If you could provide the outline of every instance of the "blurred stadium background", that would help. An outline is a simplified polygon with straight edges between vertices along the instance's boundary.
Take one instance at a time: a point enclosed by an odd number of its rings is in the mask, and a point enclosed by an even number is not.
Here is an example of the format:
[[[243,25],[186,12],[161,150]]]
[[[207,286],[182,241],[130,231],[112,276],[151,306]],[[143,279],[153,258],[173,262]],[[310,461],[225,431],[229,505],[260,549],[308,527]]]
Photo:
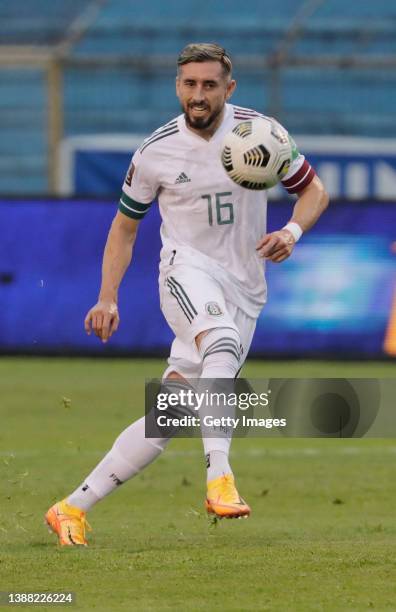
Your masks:
[[[292,259],[279,267],[268,265],[269,301],[260,319],[251,355],[259,356],[391,359],[396,356],[396,110],[394,94],[396,82],[396,6],[387,0],[351,2],[340,0],[244,0],[144,2],[140,0],[38,0],[32,2],[0,0],[0,304],[0,350],[3,354],[24,353],[165,355],[172,337],[159,310],[156,271],[159,251],[158,214],[154,209],[142,225],[132,269],[128,273],[120,295],[122,327],[107,348],[83,334],[82,321],[97,295],[103,246],[132,152],[143,137],[180,111],[174,93],[175,60],[180,49],[190,41],[214,40],[225,46],[233,57],[238,87],[233,102],[277,117],[291,132],[324,181],[332,197],[331,207],[315,228],[300,243]],[[270,228],[287,221],[291,204],[284,192],[274,189],[269,210]]]
[[[242,493],[253,506],[252,520],[209,526],[203,514],[204,467],[200,440],[176,440],[155,464],[93,510],[89,549],[62,554],[41,528],[42,517],[49,505],[73,490],[100,459],[117,434],[143,413],[145,378],[161,375],[165,361],[142,356],[166,356],[172,336],[160,312],[157,291],[159,247],[159,216],[154,206],[140,228],[133,264],[120,291],[121,328],[107,346],[83,333],[83,318],[97,297],[103,248],[132,152],[142,138],[180,112],[174,93],[175,62],[180,49],[190,41],[218,41],[233,56],[238,87],[233,101],[279,118],[320,173],[331,195],[331,206],[315,228],[302,239],[289,262],[268,267],[269,300],[260,319],[251,353],[244,375],[254,379],[325,377],[385,378],[393,376],[396,353],[396,4],[389,0],[198,0],[0,0],[0,380],[0,557],[2,589],[76,592],[78,610],[277,610],[395,610],[394,560],[395,540],[394,443],[392,439],[322,439],[344,434],[338,427],[318,440],[276,437],[235,439],[231,450]],[[269,207],[269,227],[276,228],[288,219],[292,203],[281,190],[273,190]],[[359,424],[377,408],[358,395]],[[107,356],[112,359],[78,359],[79,354]],[[45,354],[68,355],[74,359],[46,358]],[[311,419],[313,406],[303,404]],[[133,359],[115,359],[124,353]]]

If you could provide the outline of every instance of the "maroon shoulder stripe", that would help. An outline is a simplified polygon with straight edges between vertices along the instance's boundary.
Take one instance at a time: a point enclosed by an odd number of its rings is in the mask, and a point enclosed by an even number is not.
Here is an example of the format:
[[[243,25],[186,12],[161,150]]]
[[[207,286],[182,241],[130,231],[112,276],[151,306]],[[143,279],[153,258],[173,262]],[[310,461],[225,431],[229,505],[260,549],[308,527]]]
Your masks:
[[[286,180],[282,181],[282,184],[288,192],[288,193],[293,194],[297,193],[303,189],[310,184],[316,174],[314,170],[307,160],[305,160],[301,167],[293,176]]]
[[[236,115],[255,115],[259,114],[258,112],[254,111],[243,111],[235,110],[234,113]]]
[[[236,119],[242,120],[246,120],[258,118],[265,118],[264,116],[258,113],[252,114],[251,115],[245,114],[238,114],[240,113],[234,115],[235,120]]]
[[[234,108],[233,106],[235,112],[256,112],[255,109],[248,108],[246,107],[242,107],[235,105],[234,104]]]
[[[236,119],[251,119],[258,118],[259,116],[258,114],[252,115],[243,115],[235,114],[234,117]]]

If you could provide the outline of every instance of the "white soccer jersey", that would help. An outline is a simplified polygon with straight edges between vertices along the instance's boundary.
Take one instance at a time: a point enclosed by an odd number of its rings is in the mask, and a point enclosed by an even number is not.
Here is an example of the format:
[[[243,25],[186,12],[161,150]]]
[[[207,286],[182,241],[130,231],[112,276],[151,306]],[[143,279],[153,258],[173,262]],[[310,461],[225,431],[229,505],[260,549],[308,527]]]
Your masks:
[[[137,219],[143,218],[154,199],[158,199],[162,219],[161,234],[163,246],[161,253],[161,266],[166,266],[172,259],[210,272],[226,290],[230,301],[237,304],[251,316],[257,316],[266,300],[266,286],[263,270],[263,260],[256,254],[256,243],[266,232],[267,198],[266,191],[253,191],[239,186],[230,179],[223,168],[220,157],[221,145],[225,134],[241,121],[260,116],[256,111],[227,104],[223,120],[213,137],[208,141],[191,131],[186,125],[184,115],[179,116],[154,132],[134,155],[124,183],[119,208],[127,216]],[[314,171],[296,148],[290,169],[282,182],[290,193],[296,193],[305,187],[314,178]]]

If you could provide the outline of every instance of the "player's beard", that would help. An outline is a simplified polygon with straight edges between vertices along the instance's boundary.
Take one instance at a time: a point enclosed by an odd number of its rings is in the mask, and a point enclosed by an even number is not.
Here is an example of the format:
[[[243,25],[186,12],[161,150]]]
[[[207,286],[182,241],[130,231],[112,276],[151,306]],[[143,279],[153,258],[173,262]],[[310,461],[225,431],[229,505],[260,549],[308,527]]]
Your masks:
[[[182,107],[184,111],[186,124],[194,129],[200,130],[204,130],[210,127],[220,115],[224,107],[221,107],[216,109],[210,114],[206,117],[196,117],[194,118],[190,116],[188,111],[192,107],[189,106],[185,109]]]

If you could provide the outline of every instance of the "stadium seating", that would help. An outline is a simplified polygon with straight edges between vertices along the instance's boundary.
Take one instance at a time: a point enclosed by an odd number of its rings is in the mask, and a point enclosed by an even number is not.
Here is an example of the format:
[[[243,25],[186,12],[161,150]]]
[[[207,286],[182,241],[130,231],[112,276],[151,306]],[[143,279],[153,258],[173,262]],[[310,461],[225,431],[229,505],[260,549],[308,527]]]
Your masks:
[[[148,133],[179,111],[174,94],[174,69],[165,68],[142,71],[138,66],[102,65],[87,60],[100,57],[105,61],[112,57],[140,58],[162,56],[175,57],[182,46],[192,40],[217,40],[235,57],[267,57],[275,52],[291,27],[299,24],[299,11],[304,3],[293,0],[245,0],[242,4],[234,0],[201,1],[157,0],[111,0],[103,4],[72,51],[72,63],[66,63],[64,71],[64,130],[66,136],[97,133]],[[295,133],[396,136],[396,124],[391,92],[395,85],[394,70],[330,66],[326,67],[285,66],[276,74],[259,66],[241,69],[236,62],[237,89],[235,100],[238,104],[255,107],[265,112],[274,113]],[[0,65],[0,192],[19,192],[22,180],[26,193],[45,192],[48,188],[47,175],[47,97],[45,71],[37,69]],[[303,18],[296,37],[291,39],[288,49],[290,56],[334,58],[357,53],[363,58],[396,54],[396,38],[394,34],[396,11],[394,3],[384,0],[373,2],[347,3],[343,0],[330,0],[319,5],[314,13]],[[70,25],[89,4],[88,0],[35,0],[34,9],[27,2],[0,0],[0,44],[52,45],[60,41]]]
[[[46,177],[47,171],[47,121],[46,116],[47,102],[45,93],[45,84],[42,71],[29,69],[0,70],[0,191],[11,193],[25,192],[44,193],[48,187]]]
[[[20,44],[48,45],[57,43],[62,38],[65,30],[73,19],[77,17],[85,7],[89,4],[89,0],[44,0],[35,0],[31,2],[0,0],[0,40],[2,45],[7,44],[15,45]]]

